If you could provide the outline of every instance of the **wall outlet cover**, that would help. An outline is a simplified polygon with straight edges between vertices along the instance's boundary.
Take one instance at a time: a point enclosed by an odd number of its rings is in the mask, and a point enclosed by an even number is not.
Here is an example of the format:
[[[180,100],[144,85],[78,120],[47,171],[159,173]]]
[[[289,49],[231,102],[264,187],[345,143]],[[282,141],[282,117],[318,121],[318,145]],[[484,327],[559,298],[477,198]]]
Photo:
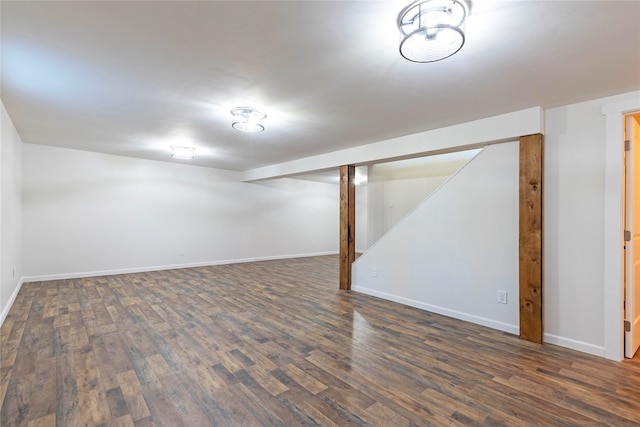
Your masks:
[[[503,290],[498,290],[497,293],[497,302],[503,304],[507,304],[507,292]]]

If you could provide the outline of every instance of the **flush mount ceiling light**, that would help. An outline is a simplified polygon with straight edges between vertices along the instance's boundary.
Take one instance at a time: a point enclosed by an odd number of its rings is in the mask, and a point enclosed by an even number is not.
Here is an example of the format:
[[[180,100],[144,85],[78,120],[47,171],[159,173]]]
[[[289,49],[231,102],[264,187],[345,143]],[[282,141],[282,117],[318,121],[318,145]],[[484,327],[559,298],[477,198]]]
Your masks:
[[[265,128],[258,122],[266,118],[266,114],[249,107],[238,107],[231,110],[231,113],[236,121],[232,122],[232,127],[235,129],[246,132],[262,132]]]
[[[406,59],[413,62],[425,63],[438,61],[449,57],[459,51],[465,42],[464,25],[468,12],[468,6],[464,0],[419,0],[411,3],[401,10],[397,19],[397,25],[403,36],[399,49],[401,55]]]
[[[195,148],[191,147],[179,146],[173,146],[174,145],[170,146],[171,150],[172,150],[171,157],[178,159],[191,160],[195,158],[195,153],[194,155]]]

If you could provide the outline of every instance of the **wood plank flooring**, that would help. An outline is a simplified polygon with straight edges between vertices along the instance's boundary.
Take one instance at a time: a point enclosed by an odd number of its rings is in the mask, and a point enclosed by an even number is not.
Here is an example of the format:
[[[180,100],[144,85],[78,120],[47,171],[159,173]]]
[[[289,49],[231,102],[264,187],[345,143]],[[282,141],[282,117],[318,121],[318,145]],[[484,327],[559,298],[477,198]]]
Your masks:
[[[4,426],[296,426],[300,425],[349,426],[463,425],[468,426],[640,426],[640,359],[616,363],[549,345],[539,345],[496,331],[338,288],[338,256],[319,257],[24,284],[0,332],[0,424]]]

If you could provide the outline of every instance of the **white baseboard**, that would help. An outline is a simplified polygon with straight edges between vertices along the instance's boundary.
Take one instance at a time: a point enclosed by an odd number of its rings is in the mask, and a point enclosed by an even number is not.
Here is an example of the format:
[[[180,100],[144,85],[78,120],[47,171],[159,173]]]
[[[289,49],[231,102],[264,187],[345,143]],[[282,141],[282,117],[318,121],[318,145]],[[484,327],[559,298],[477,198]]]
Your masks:
[[[31,282],[68,279],[92,277],[136,273],[155,271],[189,268],[240,263],[254,262],[285,259],[289,259],[338,254],[338,251],[330,251],[326,252],[322,252],[299,254],[270,256],[225,260],[212,261],[180,264],[140,267],[109,270],[91,271],[32,276],[27,276],[23,278],[24,283]]]
[[[21,288],[21,287],[25,281],[22,278],[18,283],[15,289],[5,307],[3,307],[2,311],[0,314],[0,327],[3,324]]]
[[[427,311],[466,321],[517,335],[519,335],[519,326],[508,324],[445,308],[378,291],[358,286],[352,286],[352,290],[358,292],[407,305]],[[599,346],[576,340],[547,333],[543,333],[543,342],[601,357],[605,357],[605,347]]]
[[[442,307],[382,292],[358,286],[352,286],[352,290],[354,291],[388,300],[424,310],[430,312],[461,320],[502,331],[513,334],[519,335],[519,326],[505,323]]]
[[[598,346],[588,343],[576,340],[547,333],[543,333],[543,342],[556,345],[567,348],[575,350],[596,356],[605,357],[605,350],[604,346]]]

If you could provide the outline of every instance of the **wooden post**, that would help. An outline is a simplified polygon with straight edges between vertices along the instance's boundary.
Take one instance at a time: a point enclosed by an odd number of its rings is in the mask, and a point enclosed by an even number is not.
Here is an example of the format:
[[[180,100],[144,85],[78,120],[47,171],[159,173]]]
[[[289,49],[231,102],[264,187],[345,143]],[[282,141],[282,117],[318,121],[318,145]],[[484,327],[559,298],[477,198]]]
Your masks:
[[[520,137],[519,204],[519,293],[520,315],[520,338],[542,344],[543,333],[542,320],[542,237],[543,213],[542,209],[543,195],[543,134],[535,134]]]
[[[339,250],[340,254],[340,289],[351,290],[351,266],[355,259],[355,186],[354,182],[355,172],[355,165],[346,165],[340,167],[340,246]]]

